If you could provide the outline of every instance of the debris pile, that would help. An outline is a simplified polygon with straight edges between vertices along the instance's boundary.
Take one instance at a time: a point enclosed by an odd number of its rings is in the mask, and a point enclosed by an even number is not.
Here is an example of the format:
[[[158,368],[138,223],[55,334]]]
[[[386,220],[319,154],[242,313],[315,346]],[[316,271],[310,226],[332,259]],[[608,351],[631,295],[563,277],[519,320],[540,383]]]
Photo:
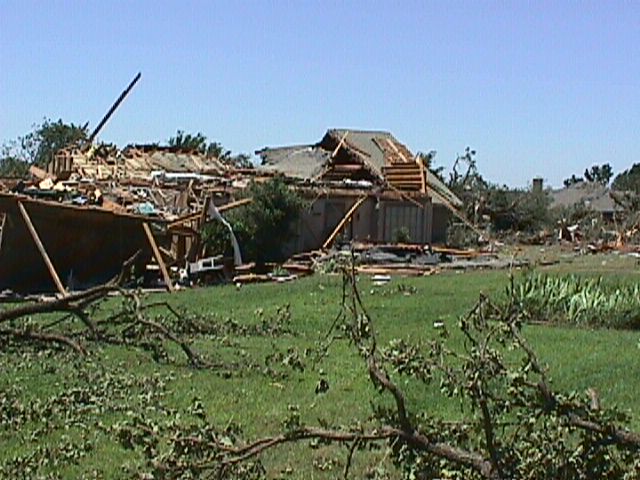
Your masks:
[[[113,147],[82,148],[76,147],[61,150],[45,168],[30,166],[31,179],[14,183],[11,187],[0,192],[0,209],[3,228],[0,249],[0,288],[25,292],[50,288],[53,282],[61,295],[69,289],[85,288],[108,280],[131,255],[141,252],[138,269],[147,272],[144,276],[151,285],[160,274],[160,285],[172,291],[184,270],[194,269],[194,276],[200,281],[204,275],[199,262],[209,256],[200,237],[200,229],[210,217],[209,209],[220,205],[222,210],[246,204],[250,199],[238,199],[239,190],[234,185],[234,172],[221,162],[200,154],[167,147],[143,146],[128,147],[121,151]],[[19,248],[23,249],[20,258],[13,253]]]

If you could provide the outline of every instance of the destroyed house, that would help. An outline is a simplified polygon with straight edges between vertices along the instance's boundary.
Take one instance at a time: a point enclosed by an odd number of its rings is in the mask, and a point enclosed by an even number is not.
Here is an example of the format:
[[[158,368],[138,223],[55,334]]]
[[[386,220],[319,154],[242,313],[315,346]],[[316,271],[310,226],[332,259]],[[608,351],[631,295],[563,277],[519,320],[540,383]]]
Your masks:
[[[121,151],[103,146],[93,150],[86,151],[77,148],[73,148],[61,150],[46,168],[47,173],[58,178],[66,178],[75,173],[81,177],[96,180],[131,178],[149,179],[156,175],[166,174],[175,178],[198,178],[197,175],[222,176],[228,169],[226,165],[214,158],[207,157],[195,151],[184,150],[179,148],[154,145],[129,145]]]
[[[461,201],[404,145],[388,132],[333,129],[327,132],[320,142],[313,144],[261,149],[255,153],[261,157],[260,171],[286,175],[311,203],[302,216],[292,251],[306,251],[325,246],[338,239],[382,243],[399,241],[426,244],[445,242],[447,226],[452,210],[461,206]]]
[[[194,152],[152,145],[148,146],[130,146],[121,151],[111,147],[70,148],[62,151],[43,169],[31,167],[32,181],[16,190],[0,192],[0,290],[9,289],[15,292],[26,293],[56,290],[62,294],[75,288],[86,288],[106,281],[119,273],[123,263],[136,255],[136,270],[141,271],[150,267],[161,268],[166,286],[171,287],[167,269],[184,267],[186,261],[197,261],[202,255],[199,230],[206,217],[207,201],[222,204],[229,202],[232,189],[227,167],[219,161]]]

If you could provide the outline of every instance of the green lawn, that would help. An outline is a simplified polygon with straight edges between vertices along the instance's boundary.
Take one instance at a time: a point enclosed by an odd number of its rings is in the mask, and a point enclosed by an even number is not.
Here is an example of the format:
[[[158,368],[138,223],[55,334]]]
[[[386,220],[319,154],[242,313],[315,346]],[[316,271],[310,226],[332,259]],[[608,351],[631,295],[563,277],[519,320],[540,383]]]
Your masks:
[[[153,362],[151,351],[88,342],[91,358],[81,359],[69,352],[35,350],[0,344],[0,465],[25,473],[25,466],[35,469],[24,478],[42,478],[47,472],[62,477],[128,478],[141,466],[142,452],[121,449],[109,429],[122,421],[138,418],[150,419],[187,418],[194,398],[201,400],[208,421],[218,426],[239,426],[247,439],[280,431],[291,411],[299,411],[302,422],[317,424],[319,418],[335,425],[366,419],[371,413],[371,402],[381,401],[369,382],[363,363],[346,341],[337,340],[329,347],[329,355],[314,365],[313,351],[324,338],[338,311],[341,295],[341,277],[320,275],[290,283],[216,287],[183,291],[175,295],[155,294],[151,300],[166,300],[177,308],[208,315],[217,322],[235,321],[239,326],[259,325],[243,333],[236,330],[195,339],[194,348],[221,366],[211,369],[191,369],[178,349],[169,346],[170,360],[161,363]],[[640,391],[639,332],[528,326],[524,332],[549,367],[555,388],[582,391],[591,387],[599,391],[604,405],[617,405],[628,411],[637,411]],[[482,271],[462,273],[447,273],[419,278],[395,278],[387,285],[375,286],[364,276],[359,283],[365,305],[374,320],[380,344],[397,337],[416,342],[434,337],[433,321],[444,321],[453,332],[458,317],[471,308],[481,292],[496,297],[503,292],[508,280],[506,271]],[[264,457],[270,477],[305,478],[333,478],[341,474],[345,447],[310,448],[302,445],[284,447]],[[611,255],[573,259],[543,269],[548,271],[606,275],[612,281],[638,281],[638,268],[630,258]],[[410,406],[430,405],[435,414],[458,415],[456,406],[442,402],[433,392],[413,386],[408,392]],[[361,475],[375,465],[390,466],[383,449],[356,456],[354,468]],[[275,318],[288,319],[290,333],[272,335],[258,326],[273,324]],[[291,352],[302,360],[304,372],[285,366],[281,359]],[[321,377],[331,385],[327,392],[317,396],[314,388]],[[640,417],[634,416],[631,427],[640,430]],[[61,459],[57,462],[36,460],[47,456]],[[460,339],[454,334],[451,341],[455,344]],[[118,303],[112,299],[107,309]]]

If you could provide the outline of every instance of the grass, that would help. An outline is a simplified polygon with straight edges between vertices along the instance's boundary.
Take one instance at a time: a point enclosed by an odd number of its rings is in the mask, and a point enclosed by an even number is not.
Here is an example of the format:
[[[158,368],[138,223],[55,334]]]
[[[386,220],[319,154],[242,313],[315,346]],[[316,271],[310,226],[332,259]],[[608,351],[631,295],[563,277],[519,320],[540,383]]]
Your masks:
[[[330,354],[313,368],[311,359],[303,352],[314,349],[325,336],[338,311],[341,292],[341,279],[336,276],[314,276],[291,283],[217,287],[184,291],[176,295],[155,295],[153,300],[167,300],[177,308],[213,316],[220,321],[231,319],[243,325],[256,325],[283,315],[278,309],[288,304],[292,334],[272,337],[267,335],[230,335],[224,338],[197,340],[195,347],[218,361],[249,365],[223,373],[189,368],[178,350],[171,349],[171,363],[157,364],[146,351],[113,346],[88,345],[93,354],[87,363],[66,352],[36,352],[4,348],[0,356],[0,399],[6,402],[1,412],[12,412],[5,406],[10,392],[16,390],[11,398],[19,405],[50,405],[59,404],[66,391],[93,386],[96,398],[87,400],[78,415],[67,415],[62,407],[46,429],[36,416],[14,428],[5,417],[0,424],[0,464],[43,447],[58,448],[66,443],[87,443],[87,452],[74,459],[73,454],[60,465],[43,465],[31,479],[48,472],[64,477],[128,478],[123,465],[134,471],[141,466],[142,454],[122,449],[107,432],[109,427],[137,414],[150,419],[168,415],[155,409],[145,396],[151,389],[157,393],[166,409],[185,418],[194,398],[202,400],[208,421],[220,426],[240,425],[248,438],[279,432],[293,405],[298,407],[302,421],[315,425],[322,418],[333,424],[350,424],[356,419],[365,419],[371,414],[371,404],[381,400],[371,386],[361,360],[346,342],[337,341],[330,347]],[[639,332],[534,326],[526,326],[525,333],[548,366],[556,388],[581,391],[593,387],[601,394],[603,405],[617,405],[630,412],[637,410],[640,391]],[[416,341],[433,338],[435,321],[443,321],[454,331],[457,318],[473,306],[480,292],[493,296],[501,295],[509,279],[503,270],[447,274],[418,278],[395,278],[386,286],[375,286],[366,278],[360,279],[360,289],[382,344],[396,337]],[[310,448],[302,445],[286,447],[264,456],[269,478],[332,478],[340,474],[346,451],[339,447]],[[638,280],[637,266],[628,258],[585,257],[547,267],[544,271],[610,275],[616,281],[632,282]],[[434,414],[456,415],[456,406],[438,401],[435,393],[415,386],[408,391],[410,405],[430,405]],[[300,353],[306,366],[303,373],[276,362],[271,375],[264,375],[266,358],[274,353],[285,354],[288,350]],[[389,466],[383,450],[357,455],[354,467],[356,478],[375,465]],[[320,378],[325,378],[331,386],[326,394],[316,395],[315,386]],[[149,386],[155,377],[167,382],[166,386]],[[631,427],[640,430],[640,417],[634,416]],[[459,342],[459,337],[452,335],[452,343]]]

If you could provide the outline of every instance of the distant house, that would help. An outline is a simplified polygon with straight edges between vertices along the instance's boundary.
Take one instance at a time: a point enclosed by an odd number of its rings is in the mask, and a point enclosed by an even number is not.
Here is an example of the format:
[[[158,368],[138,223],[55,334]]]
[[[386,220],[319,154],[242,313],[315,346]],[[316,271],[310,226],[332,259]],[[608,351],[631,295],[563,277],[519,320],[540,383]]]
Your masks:
[[[393,242],[401,238],[416,243],[445,243],[446,231],[452,208],[458,208],[463,204],[440,180],[419,161],[409,149],[388,132],[334,129],[328,131],[318,143],[261,149],[255,152],[262,159],[259,171],[282,174],[294,181],[311,201],[311,207],[304,214],[299,226],[299,234],[294,248],[297,252],[320,248],[358,201],[358,206],[341,233],[343,239],[374,242]]]
[[[580,206],[592,210],[601,214],[603,219],[608,220],[613,220],[614,214],[622,211],[622,207],[616,203],[611,195],[612,191],[608,187],[596,182],[578,182],[567,187],[560,189],[551,191],[551,208],[564,208]]]

